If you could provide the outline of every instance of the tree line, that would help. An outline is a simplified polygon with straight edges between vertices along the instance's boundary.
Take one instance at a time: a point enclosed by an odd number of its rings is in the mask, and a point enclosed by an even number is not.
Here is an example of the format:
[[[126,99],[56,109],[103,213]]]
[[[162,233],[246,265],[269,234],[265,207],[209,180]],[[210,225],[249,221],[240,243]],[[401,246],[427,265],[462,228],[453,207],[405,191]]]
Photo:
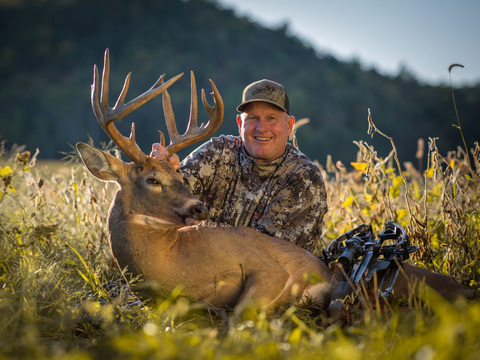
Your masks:
[[[311,158],[323,163],[328,155],[347,164],[354,160],[357,148],[352,141],[363,140],[375,145],[382,157],[388,154],[391,145],[384,139],[368,137],[367,108],[371,109],[376,125],[395,140],[401,161],[416,161],[417,139],[438,138],[437,145],[441,151],[455,150],[462,142],[459,132],[452,124],[457,124],[450,88],[419,83],[414,76],[404,70],[393,76],[380,75],[374,68],[366,69],[357,61],[343,62],[328,54],[320,52],[290,33],[287,24],[274,28],[267,28],[220,6],[213,0],[130,1],[126,0],[21,0],[0,2],[0,34],[3,42],[0,48],[0,141],[6,141],[7,145],[26,144],[29,149],[40,148],[40,158],[59,158],[62,152],[71,150],[71,144],[92,138],[96,144],[107,139],[96,122],[90,104],[90,91],[94,63],[102,69],[104,49],[109,48],[111,56],[111,83],[110,102],[112,106],[127,73],[133,71],[128,100],[145,91],[165,72],[167,79],[182,72],[186,75],[169,89],[179,129],[184,129],[188,118],[190,95],[189,71],[194,71],[198,87],[210,92],[208,79],[213,79],[225,102],[225,120],[217,134],[238,133],[235,117],[243,88],[251,82],[268,77],[285,85],[289,94],[292,112],[297,119],[308,117],[312,121],[298,130],[297,135],[301,150]],[[121,120],[120,129],[124,134],[128,134],[132,120],[136,123],[137,140],[144,151],[148,153],[151,143],[158,141],[158,130],[165,131],[161,101],[155,100]],[[480,85],[455,89],[455,98],[467,144],[471,147],[480,135]],[[207,119],[207,112],[200,108],[198,120]]]

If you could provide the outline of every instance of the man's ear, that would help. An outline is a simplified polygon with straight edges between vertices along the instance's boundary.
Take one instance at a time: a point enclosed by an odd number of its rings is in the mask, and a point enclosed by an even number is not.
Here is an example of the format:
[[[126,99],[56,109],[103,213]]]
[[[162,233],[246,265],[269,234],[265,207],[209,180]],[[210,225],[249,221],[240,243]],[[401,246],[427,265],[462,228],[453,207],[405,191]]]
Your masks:
[[[287,119],[288,123],[288,133],[289,137],[291,135],[294,128],[295,122],[295,117],[293,116],[289,116],[288,121]]]
[[[238,114],[237,117],[237,122],[239,133],[240,135],[242,131],[241,132],[243,121],[241,117],[241,114]]]
[[[117,181],[125,171],[126,163],[110,154],[101,150],[84,143],[77,143],[76,146],[77,150],[80,154],[82,160],[89,171],[97,178],[104,181]]]

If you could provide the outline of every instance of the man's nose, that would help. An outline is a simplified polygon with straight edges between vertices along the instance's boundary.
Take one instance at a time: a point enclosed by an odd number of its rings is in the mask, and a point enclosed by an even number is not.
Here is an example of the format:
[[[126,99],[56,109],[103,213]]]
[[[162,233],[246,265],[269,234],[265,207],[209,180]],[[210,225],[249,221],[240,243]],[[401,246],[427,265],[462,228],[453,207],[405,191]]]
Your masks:
[[[263,131],[261,130],[267,130],[268,128],[268,124],[266,120],[261,118],[260,118],[257,123],[257,130]]]

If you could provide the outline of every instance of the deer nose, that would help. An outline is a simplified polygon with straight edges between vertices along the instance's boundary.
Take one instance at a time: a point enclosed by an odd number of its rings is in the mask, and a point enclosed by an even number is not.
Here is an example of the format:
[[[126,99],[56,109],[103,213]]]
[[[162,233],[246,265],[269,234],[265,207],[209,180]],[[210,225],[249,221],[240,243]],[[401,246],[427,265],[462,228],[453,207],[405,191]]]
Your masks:
[[[193,217],[199,220],[204,220],[207,218],[208,214],[208,210],[206,206],[201,202],[198,203],[192,207],[192,217]]]
[[[179,208],[176,208],[175,211],[177,215],[184,219],[185,222],[188,219],[192,220],[196,220],[198,222],[204,220],[208,217],[208,210],[206,206],[201,202],[196,199],[192,201],[189,201]]]

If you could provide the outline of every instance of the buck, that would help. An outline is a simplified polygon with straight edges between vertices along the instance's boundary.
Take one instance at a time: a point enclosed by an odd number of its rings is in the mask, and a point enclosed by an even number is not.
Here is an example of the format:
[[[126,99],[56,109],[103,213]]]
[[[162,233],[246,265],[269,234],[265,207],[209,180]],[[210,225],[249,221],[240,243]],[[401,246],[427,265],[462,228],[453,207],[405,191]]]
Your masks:
[[[223,121],[223,101],[215,85],[211,80],[215,106],[210,108],[202,89],[202,101],[209,115],[209,122],[205,125],[197,126],[197,100],[195,78],[191,73],[191,113],[187,131],[182,136],[178,134],[167,88],[180,78],[181,74],[165,82],[162,77],[145,93],[126,104],[124,102],[132,74],[128,74],[116,105],[112,108],[108,107],[109,77],[110,62],[107,48],[105,56],[100,102],[98,101],[99,75],[95,65],[92,89],[92,105],[99,124],[127,157],[134,162],[126,163],[107,153],[83,143],[77,144],[77,148],[86,166],[93,175],[102,180],[117,182],[120,187],[110,207],[107,227],[112,251],[120,266],[154,284],[153,289],[160,293],[169,293],[181,284],[185,296],[218,308],[234,308],[241,309],[250,304],[265,308],[288,303],[295,299],[307,297],[323,301],[331,280],[331,275],[327,267],[313,254],[284,240],[274,238],[247,227],[207,228],[196,225],[207,217],[208,209],[187,190],[181,177],[167,161],[158,161],[144,154],[136,144],[134,124],[129,139],[120,134],[114,125],[114,121],[123,117],[162,92],[167,129],[171,142],[166,149],[172,154],[193,143],[200,141],[213,134]],[[319,281],[314,283],[305,278],[305,274],[315,274]],[[163,145],[165,137],[161,134]]]
[[[239,312],[251,305],[267,309],[309,299],[321,306],[327,305],[334,283],[332,273],[320,259],[311,253],[287,241],[269,236],[247,227],[232,227],[210,228],[199,226],[202,220],[207,219],[208,210],[184,185],[181,175],[175,171],[169,162],[153,159],[142,152],[136,142],[134,123],[128,139],[118,131],[113,123],[162,93],[165,118],[171,143],[167,146],[168,153],[172,154],[215,133],[223,119],[223,101],[215,85],[210,79],[214,107],[209,106],[203,89],[201,93],[203,104],[209,115],[208,123],[197,126],[197,94],[194,76],[191,72],[191,111],[187,130],[182,136],[178,133],[169,95],[167,89],[184,74],[178,75],[164,82],[164,75],[145,93],[125,104],[131,73],[127,75],[123,88],[114,107],[110,108],[108,104],[110,63],[108,48],[105,53],[101,92],[99,101],[99,73],[95,65],[91,96],[93,109],[99,124],[120,149],[132,162],[126,163],[104,151],[83,143],[78,143],[77,148],[85,165],[92,174],[100,180],[115,182],[120,186],[110,207],[107,226],[111,250],[119,265],[135,275],[141,275],[155,293],[168,294],[178,287],[182,287],[182,295],[220,309],[234,309]],[[407,277],[415,277],[426,278],[427,283],[445,296],[452,292],[458,293],[466,289],[461,285],[449,280],[443,282],[431,277],[431,272],[405,265],[406,278],[400,280],[394,290],[401,296],[408,292]],[[166,139],[160,131],[162,145]]]

